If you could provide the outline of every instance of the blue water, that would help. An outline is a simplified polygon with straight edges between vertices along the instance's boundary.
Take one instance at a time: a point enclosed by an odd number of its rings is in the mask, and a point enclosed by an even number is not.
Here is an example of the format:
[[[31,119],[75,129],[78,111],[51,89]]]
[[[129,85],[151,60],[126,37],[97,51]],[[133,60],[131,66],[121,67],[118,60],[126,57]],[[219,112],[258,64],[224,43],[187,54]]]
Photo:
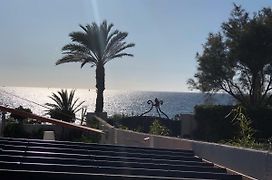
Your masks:
[[[217,104],[234,104],[234,100],[230,96],[226,94],[217,94],[212,98],[207,98],[204,94],[200,93],[176,92],[157,92],[135,91],[106,90],[104,96],[104,109],[108,114],[110,116],[114,114],[139,115],[149,109],[151,107],[146,103],[149,99],[154,100],[156,98],[163,100],[163,104],[161,108],[168,116],[172,118],[177,114],[183,113],[193,113],[195,105],[208,103]],[[61,89],[50,88],[8,87],[0,87],[0,105],[7,105],[14,108],[20,105],[24,107],[30,108],[33,112],[40,115],[44,115],[45,108],[36,104],[43,105],[48,102],[52,102],[49,96],[53,93],[51,92],[56,92]],[[95,107],[96,90],[81,89],[77,89],[75,95],[77,97],[81,99],[79,100],[85,101],[84,105],[86,106],[89,112],[94,112]],[[157,115],[155,110],[151,112],[150,111],[149,115]],[[20,98],[22,98],[26,99],[30,101],[27,101]]]

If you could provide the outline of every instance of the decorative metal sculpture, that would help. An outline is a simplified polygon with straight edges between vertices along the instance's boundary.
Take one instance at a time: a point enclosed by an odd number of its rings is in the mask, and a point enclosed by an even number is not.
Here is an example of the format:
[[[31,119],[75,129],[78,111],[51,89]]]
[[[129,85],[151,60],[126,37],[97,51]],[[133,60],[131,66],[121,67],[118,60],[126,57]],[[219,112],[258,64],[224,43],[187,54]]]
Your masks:
[[[155,99],[154,103],[152,100],[148,100],[147,103],[150,104],[151,104],[151,108],[147,111],[140,115],[140,116],[144,116],[142,115],[149,113],[153,108],[154,107],[155,107],[158,114],[161,119],[161,114],[159,113],[162,113],[165,117],[166,115],[167,120],[168,119],[170,118],[160,109],[160,107],[163,103],[163,102],[161,99],[159,102],[158,98],[155,98]]]

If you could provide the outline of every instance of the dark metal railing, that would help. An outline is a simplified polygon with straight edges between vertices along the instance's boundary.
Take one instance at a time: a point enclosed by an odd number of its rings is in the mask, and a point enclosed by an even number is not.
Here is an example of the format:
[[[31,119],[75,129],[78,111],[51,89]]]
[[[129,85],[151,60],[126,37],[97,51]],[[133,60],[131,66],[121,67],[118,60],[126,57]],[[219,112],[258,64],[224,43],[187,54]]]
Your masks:
[[[35,119],[42,122],[46,122],[62,126],[62,127],[73,128],[82,130],[86,131],[90,131],[102,134],[104,134],[105,133],[101,130],[88,127],[84,126],[77,125],[72,123],[70,123],[63,121],[51,118],[44,117],[40,116],[30,113],[23,111],[18,110],[11,108],[5,107],[0,105],[0,111],[5,112],[7,112],[15,114],[23,117]]]
[[[147,111],[141,114],[140,116],[142,116],[148,113],[155,107],[156,110],[160,118],[161,118],[161,112],[168,120],[169,118],[160,108],[160,107],[163,103],[163,102],[162,100],[158,100],[158,98],[155,98],[155,99],[154,103],[152,100],[148,100],[147,103],[151,105],[150,109]]]

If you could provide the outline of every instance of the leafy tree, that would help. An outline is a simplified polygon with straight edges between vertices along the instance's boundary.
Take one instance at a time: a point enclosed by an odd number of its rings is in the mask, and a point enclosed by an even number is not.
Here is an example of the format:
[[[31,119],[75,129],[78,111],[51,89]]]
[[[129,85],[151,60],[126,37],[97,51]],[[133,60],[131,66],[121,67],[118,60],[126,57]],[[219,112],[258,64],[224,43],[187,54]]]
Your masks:
[[[125,32],[121,32],[117,30],[112,31],[113,24],[108,25],[105,20],[100,26],[93,22],[92,25],[88,25],[84,26],[80,25],[83,31],[79,32],[73,32],[69,34],[69,35],[73,43],[65,45],[62,49],[64,56],[56,62],[56,65],[64,63],[75,62],[81,63],[81,69],[86,63],[90,63],[91,67],[96,67],[96,86],[97,90],[96,107],[95,112],[103,112],[103,108],[104,102],[103,93],[105,89],[105,70],[104,65],[113,59],[118,58],[125,56],[134,56],[131,54],[123,52],[126,49],[135,46],[135,44],[131,43],[128,44],[124,41],[128,34]]]
[[[211,93],[221,91],[223,91],[229,94],[246,106],[262,106],[267,104],[269,99],[271,99],[272,81],[272,12],[271,8],[264,8],[251,16],[243,9],[241,7],[234,4],[234,8],[231,13],[230,17],[227,22],[222,23],[222,30],[217,33],[210,33],[205,44],[203,46],[203,50],[202,54],[197,53],[196,57],[198,64],[197,72],[194,76],[194,79],[189,79],[188,83],[192,88]]]
[[[23,122],[21,121],[28,119],[27,117],[22,116],[11,113],[10,117],[11,117],[17,120],[21,123]],[[15,108],[15,110],[21,111],[29,113],[32,113],[31,109],[22,107],[23,106],[18,106],[20,107]]]
[[[150,127],[150,129],[149,133],[152,134],[159,135],[168,136],[170,134],[170,130],[159,122],[158,120],[155,120]]]
[[[53,118],[61,120],[68,122],[73,122],[73,121],[75,118],[75,113],[79,111],[80,110],[80,106],[85,102],[83,101],[79,103],[78,102],[79,98],[75,99],[74,96],[75,90],[71,90],[69,94],[67,91],[62,89],[56,93],[53,93],[49,98],[53,100],[55,102],[53,103],[48,103],[44,104],[50,109],[46,110],[46,114],[50,115]]]

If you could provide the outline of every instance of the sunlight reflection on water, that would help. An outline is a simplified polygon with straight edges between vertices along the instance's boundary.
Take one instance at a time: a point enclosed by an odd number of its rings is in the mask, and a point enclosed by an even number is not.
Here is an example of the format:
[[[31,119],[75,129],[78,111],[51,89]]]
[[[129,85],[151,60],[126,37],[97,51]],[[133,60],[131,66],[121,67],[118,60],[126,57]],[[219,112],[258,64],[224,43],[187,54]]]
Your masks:
[[[205,99],[203,94],[199,93],[173,92],[156,92],[134,91],[106,90],[104,96],[104,109],[108,114],[110,116],[114,114],[139,115],[151,107],[147,103],[148,99],[154,100],[156,97],[164,102],[161,108],[169,117],[173,117],[177,114],[182,113],[193,113],[193,107],[197,104],[203,104]],[[0,104],[15,108],[21,105],[24,107],[30,108],[33,112],[40,115],[44,115],[45,108],[13,96],[14,95],[33,101],[39,104],[43,105],[48,102],[52,102],[51,98],[47,98],[54,92],[55,93],[61,89],[53,88],[41,88],[7,87],[0,87]],[[93,112],[95,109],[96,90],[80,89],[76,89],[75,97],[79,97],[81,101],[85,101],[84,105],[87,106],[88,112]],[[217,94],[213,100],[215,104],[233,104],[234,100],[225,94]],[[155,110],[148,115],[156,115]]]

